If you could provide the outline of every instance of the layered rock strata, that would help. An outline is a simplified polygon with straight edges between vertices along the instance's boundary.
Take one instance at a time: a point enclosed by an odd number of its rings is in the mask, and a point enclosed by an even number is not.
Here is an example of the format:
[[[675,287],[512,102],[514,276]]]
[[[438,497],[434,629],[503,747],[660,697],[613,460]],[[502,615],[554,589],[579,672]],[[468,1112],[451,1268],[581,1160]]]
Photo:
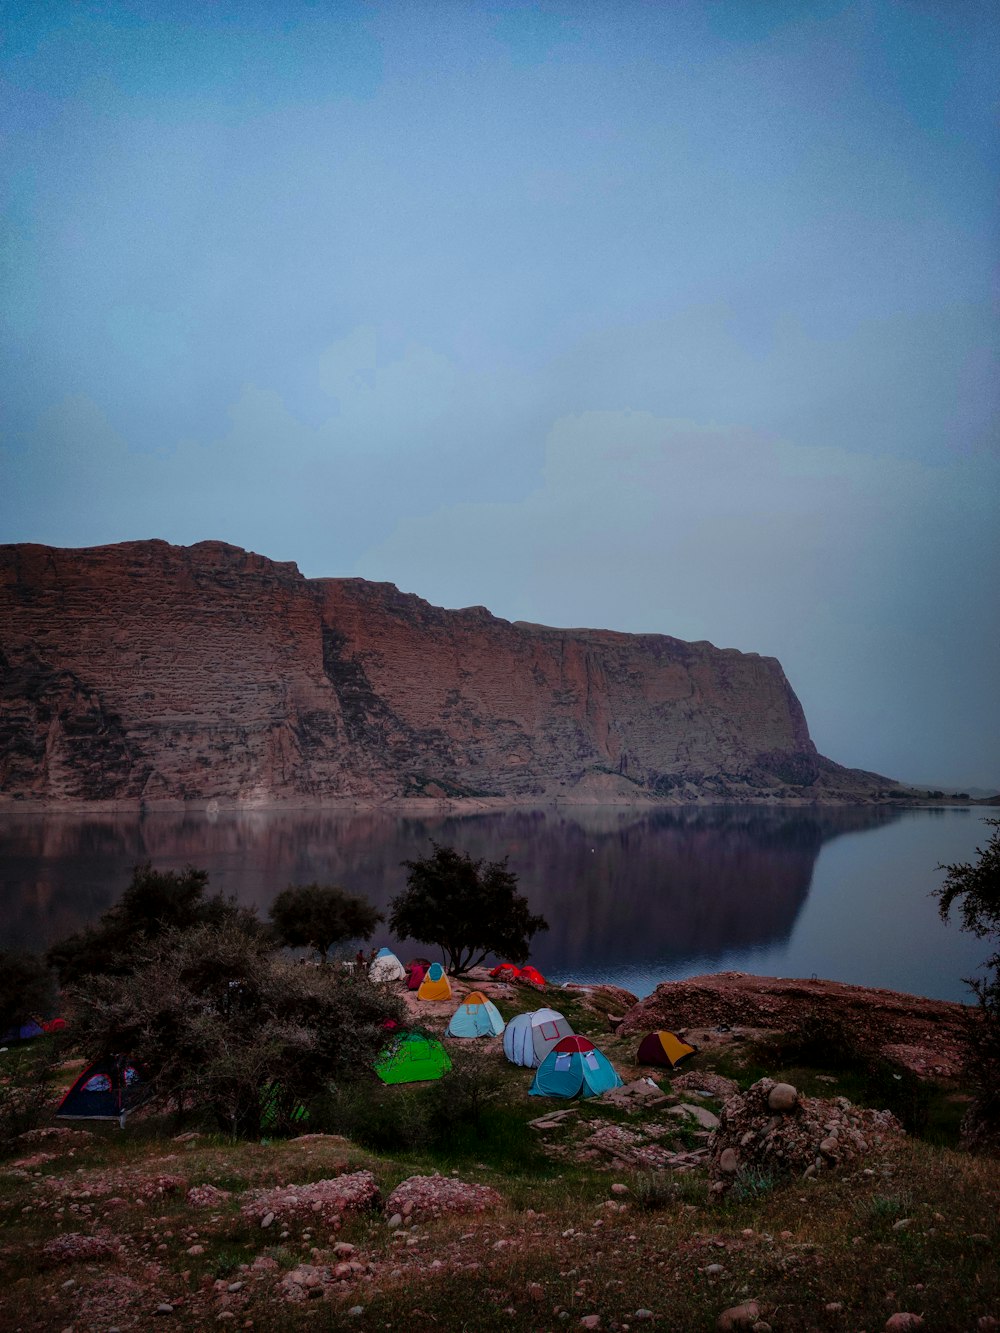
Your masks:
[[[480,607],[450,612],[384,584],[355,579],[305,579],[296,568],[215,541],[184,548],[149,540],[73,551],[26,544],[0,547],[0,803],[163,807],[185,802],[261,804],[428,798],[605,801],[642,800],[857,799],[885,780],[839,767],[815,753],[801,707],[777,660],[663,636],[557,629],[499,619]]]

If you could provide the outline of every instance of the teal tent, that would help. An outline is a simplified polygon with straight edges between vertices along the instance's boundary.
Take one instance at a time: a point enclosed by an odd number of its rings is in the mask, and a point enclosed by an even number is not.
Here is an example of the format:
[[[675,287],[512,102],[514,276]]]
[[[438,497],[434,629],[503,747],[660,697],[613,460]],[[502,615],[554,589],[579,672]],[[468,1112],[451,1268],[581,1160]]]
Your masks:
[[[447,1035],[452,1037],[469,1038],[500,1035],[504,1029],[504,1020],[492,1002],[480,992],[474,991],[467,995],[452,1017],[447,1030]]]
[[[607,1059],[588,1038],[575,1034],[562,1038],[551,1050],[539,1066],[533,1083],[529,1091],[531,1095],[567,1098],[598,1096],[611,1089],[622,1085],[622,1081]]]

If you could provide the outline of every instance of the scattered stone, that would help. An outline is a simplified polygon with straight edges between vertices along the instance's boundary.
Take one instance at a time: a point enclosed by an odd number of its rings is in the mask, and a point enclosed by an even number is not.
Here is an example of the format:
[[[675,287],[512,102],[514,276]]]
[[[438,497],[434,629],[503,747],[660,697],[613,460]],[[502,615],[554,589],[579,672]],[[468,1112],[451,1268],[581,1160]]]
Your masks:
[[[641,1321],[643,1322],[652,1320],[655,1316],[652,1310],[641,1308],[636,1310],[634,1317],[637,1321]]]
[[[197,1257],[205,1253],[205,1247],[200,1244],[192,1244],[186,1251],[187,1254],[192,1257]]]
[[[350,1317],[360,1317],[364,1312],[364,1307],[360,1305],[355,1305],[350,1307],[347,1312]]]
[[[907,1217],[898,1219],[892,1226],[892,1231],[902,1231],[910,1228],[913,1223],[913,1219]]]
[[[536,1302],[542,1302],[545,1298],[545,1290],[543,1286],[535,1281],[527,1285],[527,1293],[529,1298]]]
[[[47,1241],[42,1248],[41,1257],[42,1265],[55,1266],[60,1264],[109,1258],[116,1258],[120,1255],[122,1246],[119,1238],[106,1233],[87,1235],[73,1232],[61,1235]]]
[[[729,1174],[735,1173],[738,1169],[739,1162],[737,1154],[733,1148],[725,1148],[719,1156],[718,1165],[720,1171]]]
[[[216,1207],[220,1205],[231,1197],[230,1192],[210,1184],[204,1184],[190,1188],[187,1192],[186,1199],[188,1204],[193,1207],[205,1208]]]
[[[884,1324],[885,1333],[908,1333],[912,1330],[917,1330],[923,1327],[924,1321],[922,1317],[914,1313],[908,1312],[896,1312]]]
[[[387,1224],[390,1229],[397,1229],[402,1223],[403,1219],[402,1214],[397,1212],[390,1217]]]
[[[432,1176],[412,1176],[399,1184],[386,1201],[385,1211],[392,1216],[407,1215],[412,1222],[418,1216],[437,1217],[443,1214],[481,1213],[501,1205],[502,1199],[497,1191],[488,1186],[464,1182],[456,1177]]]
[[[580,1318],[580,1327],[587,1329],[599,1329],[601,1325],[601,1317],[596,1314],[592,1314]]]
[[[615,1182],[610,1186],[611,1193],[618,1195],[623,1195],[628,1193],[628,1186],[620,1182]]]
[[[723,1102],[739,1092],[739,1085],[733,1080],[714,1073],[700,1073],[691,1071],[674,1077],[671,1081],[671,1090],[706,1095]]]
[[[168,1302],[162,1302],[156,1307],[155,1314],[161,1316],[172,1315],[174,1312],[174,1306]]]
[[[378,1187],[371,1172],[361,1171],[304,1185],[289,1185],[254,1193],[241,1209],[241,1216],[250,1221],[259,1220],[261,1227],[269,1226],[277,1219],[285,1228],[295,1222],[320,1223],[331,1229],[340,1228],[343,1212],[376,1206],[379,1196]]]
[[[717,1317],[716,1326],[718,1333],[738,1333],[739,1330],[759,1328],[759,1318],[760,1312],[758,1302],[752,1300],[741,1304],[727,1308]]]
[[[628,1110],[644,1107],[653,1107],[665,1104],[668,1098],[661,1088],[650,1078],[644,1077],[605,1092],[600,1099],[604,1102],[623,1107]]]
[[[707,1276],[718,1276],[724,1273],[725,1270],[723,1265],[718,1263],[713,1263],[706,1266],[704,1271]]]

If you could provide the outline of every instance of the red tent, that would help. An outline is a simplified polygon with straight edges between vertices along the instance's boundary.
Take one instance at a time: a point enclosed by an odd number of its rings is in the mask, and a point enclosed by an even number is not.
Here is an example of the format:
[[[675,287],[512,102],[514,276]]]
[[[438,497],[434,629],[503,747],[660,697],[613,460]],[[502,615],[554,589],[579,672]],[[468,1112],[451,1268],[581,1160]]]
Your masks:
[[[490,972],[490,977],[497,980],[506,981],[517,979],[520,975],[520,969],[516,966],[508,962],[504,962],[493,968]]]
[[[529,964],[520,970],[517,980],[539,987],[544,987],[547,983],[544,977],[537,969]]]
[[[430,964],[428,960],[422,959],[414,959],[408,964],[408,968],[406,981],[407,989],[411,991],[417,991],[422,983],[425,974]]]

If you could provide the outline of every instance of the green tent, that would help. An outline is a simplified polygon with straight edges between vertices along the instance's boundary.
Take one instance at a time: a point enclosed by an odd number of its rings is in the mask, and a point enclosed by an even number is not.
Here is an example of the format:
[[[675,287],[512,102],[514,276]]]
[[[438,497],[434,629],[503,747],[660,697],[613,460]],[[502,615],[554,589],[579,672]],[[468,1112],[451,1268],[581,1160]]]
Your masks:
[[[441,1042],[417,1032],[409,1032],[395,1038],[379,1057],[374,1066],[376,1073],[382,1082],[389,1085],[410,1082],[436,1080],[451,1068],[451,1061]]]

